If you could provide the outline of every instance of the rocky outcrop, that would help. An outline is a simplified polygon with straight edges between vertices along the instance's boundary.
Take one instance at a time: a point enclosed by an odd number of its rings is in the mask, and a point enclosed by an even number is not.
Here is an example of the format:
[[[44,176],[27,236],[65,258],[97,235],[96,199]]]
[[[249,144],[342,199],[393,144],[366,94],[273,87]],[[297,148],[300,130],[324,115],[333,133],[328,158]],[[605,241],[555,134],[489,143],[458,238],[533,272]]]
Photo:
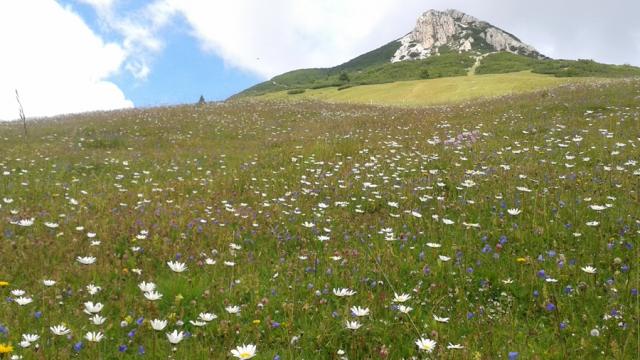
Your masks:
[[[479,54],[498,51],[505,51],[538,58],[544,58],[544,56],[531,46],[521,42],[518,38],[486,22],[477,19],[458,10],[452,10],[442,11],[430,10],[419,16],[415,29],[399,40],[401,45],[392,58],[392,62],[421,59],[447,51],[470,52],[475,52]]]

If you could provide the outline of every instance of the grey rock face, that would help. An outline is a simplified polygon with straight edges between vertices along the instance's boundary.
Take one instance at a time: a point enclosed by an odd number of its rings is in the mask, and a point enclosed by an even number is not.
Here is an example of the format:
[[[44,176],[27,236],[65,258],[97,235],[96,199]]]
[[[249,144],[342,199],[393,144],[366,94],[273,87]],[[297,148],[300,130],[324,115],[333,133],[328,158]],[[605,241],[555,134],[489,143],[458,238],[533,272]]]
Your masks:
[[[535,48],[523,43],[516,37],[488,23],[479,20],[458,10],[451,10],[443,11],[429,10],[418,18],[415,28],[408,34],[399,40],[401,45],[392,58],[390,62],[421,59],[438,54],[442,51],[475,52],[479,54],[500,51],[506,51],[518,54],[540,58],[545,58]]]

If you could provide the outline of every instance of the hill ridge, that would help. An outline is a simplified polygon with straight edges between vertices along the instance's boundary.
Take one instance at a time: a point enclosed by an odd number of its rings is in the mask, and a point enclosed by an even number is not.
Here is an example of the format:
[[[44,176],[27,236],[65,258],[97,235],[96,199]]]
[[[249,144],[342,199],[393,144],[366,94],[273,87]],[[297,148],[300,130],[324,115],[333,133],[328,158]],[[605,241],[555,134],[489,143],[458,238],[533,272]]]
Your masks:
[[[534,47],[524,43],[516,36],[489,23],[455,9],[440,11],[432,9],[424,12],[418,18],[412,31],[401,37],[339,65],[328,68],[298,69],[278,75],[269,80],[253,86],[231,97],[259,96],[278,91],[290,91],[293,95],[309,89],[334,87],[340,90],[356,86],[413,80],[480,74],[496,74],[529,70],[535,73],[561,77],[613,77],[640,76],[640,68],[627,65],[610,65],[597,63],[591,60],[554,60],[540,53]],[[482,55],[481,62],[476,61]]]

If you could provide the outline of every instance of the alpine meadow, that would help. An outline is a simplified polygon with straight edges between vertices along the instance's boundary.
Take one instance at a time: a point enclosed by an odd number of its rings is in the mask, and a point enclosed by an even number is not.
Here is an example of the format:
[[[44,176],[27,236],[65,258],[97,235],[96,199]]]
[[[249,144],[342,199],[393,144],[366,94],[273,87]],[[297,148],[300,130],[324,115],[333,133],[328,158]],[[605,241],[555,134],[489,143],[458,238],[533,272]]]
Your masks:
[[[477,359],[638,359],[640,355],[640,242],[640,68],[629,65],[608,65],[589,60],[553,60],[505,31],[456,10],[424,12],[410,34],[334,68],[298,69],[251,87],[223,101],[114,110],[0,122],[0,359]]]

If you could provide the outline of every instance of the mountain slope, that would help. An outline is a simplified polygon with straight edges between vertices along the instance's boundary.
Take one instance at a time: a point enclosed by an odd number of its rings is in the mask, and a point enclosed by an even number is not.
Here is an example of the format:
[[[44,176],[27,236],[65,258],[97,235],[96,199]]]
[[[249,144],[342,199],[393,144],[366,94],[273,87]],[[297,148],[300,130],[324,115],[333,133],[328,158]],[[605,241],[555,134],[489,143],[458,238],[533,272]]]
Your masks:
[[[515,36],[499,28],[457,10],[438,11],[430,9],[419,17],[413,30],[403,37],[337,66],[329,68],[301,69],[285,73],[243,91],[231,98],[263,95],[271,92],[288,91],[295,95],[307,89],[320,89],[330,87],[341,89],[362,85],[377,84],[401,81],[457,76],[464,76],[468,74],[494,74],[530,70],[535,73],[564,77],[588,76],[603,77],[640,76],[640,68],[629,66],[621,66],[601,64],[588,60],[554,60],[543,55],[531,46],[524,43]]]
[[[343,83],[339,80],[339,76],[343,71],[345,73],[358,71],[388,63],[390,59],[401,45],[398,41],[393,41],[374,50],[359,56],[347,62],[332,68],[318,68],[294,70],[277,76],[268,81],[256,85],[242,92],[237,95],[258,95],[274,91],[285,90],[298,87],[305,88],[315,86],[339,86]]]
[[[328,87],[335,87],[352,86],[410,80],[455,76],[464,76],[476,60],[468,53],[449,53],[431,57],[423,60],[413,61],[405,61],[393,63],[386,61],[382,62],[378,60],[381,54],[388,53],[384,46],[374,51],[341,65],[331,68],[304,69],[291,71],[275,77],[268,81],[259,84],[240,93],[235,97],[252,96],[257,96],[275,91],[305,89],[316,89]]]

